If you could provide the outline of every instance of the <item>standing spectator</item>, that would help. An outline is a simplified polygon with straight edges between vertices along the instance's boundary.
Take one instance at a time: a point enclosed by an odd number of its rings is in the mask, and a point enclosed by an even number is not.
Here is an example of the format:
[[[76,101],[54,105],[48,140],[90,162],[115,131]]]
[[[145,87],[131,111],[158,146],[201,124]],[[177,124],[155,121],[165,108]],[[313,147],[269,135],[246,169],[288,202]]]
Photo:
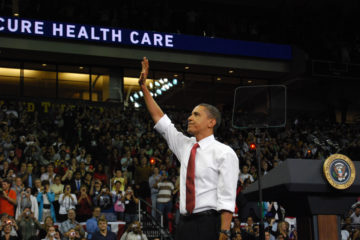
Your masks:
[[[75,179],[71,180],[71,188],[72,192],[76,194],[80,193],[80,189],[83,183],[83,182],[81,178],[81,173],[80,171],[76,171],[74,174],[74,178]]]
[[[239,180],[242,182],[245,182],[245,180],[250,179],[251,182],[254,182],[254,179],[252,175],[250,174],[249,173],[249,166],[245,164],[244,164],[242,168],[242,171],[239,176]]]
[[[123,191],[121,191],[121,183],[118,181],[116,181],[115,184],[115,189],[116,190],[112,191],[114,206],[114,210],[117,216],[117,220],[121,220],[122,221],[124,217],[124,209],[125,211],[124,198]]]
[[[10,189],[11,183],[12,182],[7,179],[4,179],[2,182],[2,188],[3,190],[1,194],[0,192],[0,214],[6,213],[7,214],[10,216],[14,217],[15,216],[15,212],[16,200],[17,200],[16,196],[16,192],[14,190]]]
[[[151,174],[151,169],[148,163],[148,161],[146,157],[145,156],[141,158],[141,164],[135,167],[134,177],[135,183],[136,184],[140,186],[140,193],[141,193],[140,197],[144,199],[147,199],[145,198],[149,197],[149,186],[148,181]]]
[[[157,185],[158,190],[159,190],[158,194],[157,203],[157,207],[162,214],[163,214],[165,221],[165,226],[168,226],[168,215],[172,210],[172,191],[174,190],[174,186],[172,182],[168,179],[167,172],[163,170],[160,180]]]
[[[92,235],[99,230],[98,225],[97,223],[101,213],[101,208],[97,206],[93,207],[92,218],[88,219],[86,222],[86,228],[88,235],[87,234],[87,239],[92,239]]]
[[[43,173],[41,176],[41,181],[48,180],[50,184],[53,184],[54,183],[54,179],[56,175],[54,171],[54,166],[51,162],[50,164],[48,164],[47,168],[47,172]]]
[[[30,208],[25,208],[22,214],[20,215],[18,221],[17,219],[17,224],[19,228],[20,235],[21,235],[23,240],[29,240],[33,239],[33,240],[37,239],[37,231],[41,229],[41,226],[39,222],[31,211]]]
[[[20,195],[18,198],[17,206],[16,211],[16,215],[15,213],[16,219],[23,213],[23,211],[27,208],[29,208],[33,214],[36,219],[38,219],[39,212],[38,209],[38,203],[36,197],[31,194],[31,188],[29,187],[27,187]]]
[[[54,182],[55,183],[51,184],[50,189],[55,195],[55,201],[53,203],[55,211],[56,217],[58,220],[59,218],[59,203],[58,201],[60,196],[63,192],[64,188],[64,186],[61,182],[61,180],[60,176],[57,175],[55,178]]]
[[[69,209],[68,212],[67,217],[68,215],[68,219],[64,221],[60,224],[59,229],[60,233],[63,235],[63,239],[67,239],[65,238],[68,237],[69,231],[72,229],[76,229],[74,230],[79,231],[80,235],[83,237],[85,234],[83,227],[80,224],[80,223],[75,220],[76,218],[76,214],[74,209]]]
[[[105,185],[107,182],[107,176],[104,170],[104,168],[102,164],[98,164],[96,169],[95,170],[94,175],[94,179],[98,179],[104,183]]]
[[[96,240],[100,239],[109,240],[116,240],[116,236],[115,233],[111,232],[107,227],[107,221],[105,217],[101,217],[98,221],[98,225],[99,231],[94,233],[92,236],[92,239]]]
[[[20,238],[16,236],[11,236],[12,224],[10,221],[9,223],[5,222],[7,223],[2,223],[1,228],[2,230],[0,232],[0,240],[20,240]]]
[[[76,195],[71,193],[71,187],[70,185],[66,185],[65,188],[64,193],[60,194],[59,199],[59,206],[60,204],[59,211],[59,220],[60,222],[64,220],[68,214],[68,211],[71,209],[75,210],[76,208],[77,200]]]
[[[17,196],[18,199],[19,197],[23,191],[24,190],[24,186],[22,182],[22,179],[20,177],[16,177],[15,179],[15,183],[12,187],[12,188],[15,192]]]
[[[125,193],[124,206],[125,204],[124,219],[127,224],[136,221],[137,217],[137,205],[139,201],[139,199],[135,197],[134,193],[130,185],[128,187]]]
[[[77,204],[76,213],[80,222],[84,222],[89,218],[91,217],[92,211],[92,202],[90,197],[87,192],[87,188],[84,184],[80,189],[80,192],[78,193],[77,200]]]
[[[37,199],[39,206],[39,222],[43,222],[47,216],[51,216],[54,222],[56,222],[56,218],[55,211],[53,204],[55,200],[55,195],[54,193],[50,191],[49,181],[44,180],[42,183],[43,186],[40,191],[37,195]]]
[[[116,169],[115,174],[114,172],[114,177],[111,179],[111,183],[110,183],[112,191],[116,190],[115,189],[115,184],[116,182],[120,182],[120,190],[123,191],[125,190],[125,187],[127,183],[126,179],[122,176],[122,172],[121,169]]]
[[[31,163],[27,163],[27,166],[26,173],[23,177],[23,181],[25,185],[26,186],[30,186],[28,187],[33,188],[35,179],[35,177],[33,173],[33,164]]]
[[[152,211],[151,213],[154,218],[156,217],[157,202],[157,198],[158,194],[159,191],[157,187],[157,183],[160,181],[161,175],[160,176],[158,167],[155,167],[153,170],[153,174],[149,179],[149,186],[151,191],[151,195]]]
[[[101,192],[96,196],[94,197],[94,201],[93,199],[95,205],[100,207],[101,209],[101,213],[104,214],[108,221],[115,221],[116,219],[113,210],[113,198],[112,194],[109,189],[105,184],[102,188]]]

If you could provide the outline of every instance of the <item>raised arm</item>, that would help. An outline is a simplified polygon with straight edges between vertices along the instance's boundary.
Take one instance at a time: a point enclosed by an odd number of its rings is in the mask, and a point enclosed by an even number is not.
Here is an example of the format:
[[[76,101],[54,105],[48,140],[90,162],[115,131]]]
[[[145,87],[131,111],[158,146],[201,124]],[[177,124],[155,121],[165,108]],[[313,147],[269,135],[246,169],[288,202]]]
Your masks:
[[[164,113],[151,95],[146,85],[146,80],[148,75],[149,69],[149,64],[148,59],[144,56],[142,63],[142,70],[139,79],[139,84],[144,96],[145,103],[148,110],[155,124],[164,116]]]

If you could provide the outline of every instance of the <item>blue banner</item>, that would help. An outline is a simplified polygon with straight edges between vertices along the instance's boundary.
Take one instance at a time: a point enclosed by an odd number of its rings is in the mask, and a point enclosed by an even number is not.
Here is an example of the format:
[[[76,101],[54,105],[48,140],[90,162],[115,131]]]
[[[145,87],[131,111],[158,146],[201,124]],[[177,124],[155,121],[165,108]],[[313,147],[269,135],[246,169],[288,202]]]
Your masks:
[[[0,17],[0,33],[11,34],[16,34],[32,36],[39,36],[51,38],[58,38],[90,41],[123,45],[127,45],[156,48],[161,48],[202,53],[209,53],[238,56],[243,56],[272,59],[289,60],[292,58],[291,45],[286,45],[256,42],[204,37],[178,34],[173,34],[148,31],[143,31],[115,28],[96,26],[35,20],[7,17]]]

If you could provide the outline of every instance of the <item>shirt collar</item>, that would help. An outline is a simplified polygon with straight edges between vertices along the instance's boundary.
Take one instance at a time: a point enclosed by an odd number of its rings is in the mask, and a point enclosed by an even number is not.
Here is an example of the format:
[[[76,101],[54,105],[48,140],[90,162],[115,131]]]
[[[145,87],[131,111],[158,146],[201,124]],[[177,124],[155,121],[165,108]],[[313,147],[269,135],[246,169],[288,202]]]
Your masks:
[[[199,141],[198,143],[201,149],[204,149],[210,144],[214,141],[215,141],[215,139],[214,135],[211,135]]]

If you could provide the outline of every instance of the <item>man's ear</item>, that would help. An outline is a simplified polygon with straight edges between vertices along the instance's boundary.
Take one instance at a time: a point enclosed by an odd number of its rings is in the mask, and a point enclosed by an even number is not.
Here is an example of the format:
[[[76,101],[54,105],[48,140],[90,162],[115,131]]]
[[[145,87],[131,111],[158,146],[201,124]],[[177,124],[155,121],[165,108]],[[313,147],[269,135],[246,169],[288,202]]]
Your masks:
[[[210,119],[208,120],[210,120],[208,124],[209,129],[210,128],[214,128],[214,127],[216,124],[216,119],[212,118]]]

